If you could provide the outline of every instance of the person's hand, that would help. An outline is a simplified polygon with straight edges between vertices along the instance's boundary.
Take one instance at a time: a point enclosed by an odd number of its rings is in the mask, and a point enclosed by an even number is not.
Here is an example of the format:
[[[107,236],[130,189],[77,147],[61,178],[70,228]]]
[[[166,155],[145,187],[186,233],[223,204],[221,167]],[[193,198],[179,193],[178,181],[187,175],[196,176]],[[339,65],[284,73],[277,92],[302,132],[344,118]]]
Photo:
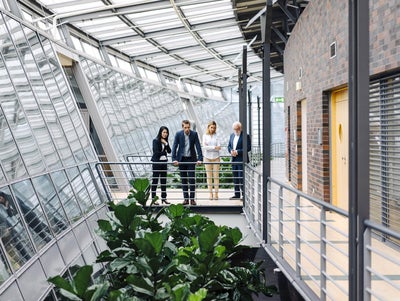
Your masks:
[[[238,153],[237,150],[232,150],[231,153],[232,156],[235,157],[239,154]]]
[[[202,161],[198,161],[197,160],[196,165],[201,165],[202,163]]]
[[[174,166],[178,166],[179,164],[179,162],[175,160],[175,161],[172,162]]]
[[[216,151],[217,150],[221,150],[221,146],[215,146]]]

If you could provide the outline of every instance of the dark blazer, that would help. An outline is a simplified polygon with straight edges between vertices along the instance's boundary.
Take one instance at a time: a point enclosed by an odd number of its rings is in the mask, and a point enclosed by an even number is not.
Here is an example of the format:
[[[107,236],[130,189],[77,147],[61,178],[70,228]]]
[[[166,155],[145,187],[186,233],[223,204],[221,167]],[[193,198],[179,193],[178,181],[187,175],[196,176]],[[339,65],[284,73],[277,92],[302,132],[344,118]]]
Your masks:
[[[172,161],[176,161],[180,162],[182,159],[184,153],[185,141],[185,135],[183,130],[176,132],[172,149]],[[191,160],[194,162],[199,161],[203,161],[203,158],[202,151],[199,139],[197,132],[190,130],[189,139],[191,156]]]
[[[153,144],[152,148],[153,154],[151,158],[151,161],[156,162],[160,162],[160,157],[164,155],[165,156],[167,157],[167,154],[172,152],[168,142],[167,146],[166,144],[163,151],[162,149],[162,145],[161,140],[160,140],[156,138],[154,139],[153,140]],[[167,160],[162,160],[165,161]]]
[[[241,162],[243,161],[243,141],[242,136],[243,138],[243,133],[241,133],[239,137],[238,142],[236,148],[238,154],[236,157],[232,157],[232,161]],[[229,154],[234,148],[233,147],[233,143],[235,135],[233,132],[230,136],[229,142],[228,145],[228,150]],[[250,137],[251,136],[247,135],[247,151],[250,151],[251,149],[251,142]],[[249,158],[247,157],[248,160],[247,160],[249,163]]]

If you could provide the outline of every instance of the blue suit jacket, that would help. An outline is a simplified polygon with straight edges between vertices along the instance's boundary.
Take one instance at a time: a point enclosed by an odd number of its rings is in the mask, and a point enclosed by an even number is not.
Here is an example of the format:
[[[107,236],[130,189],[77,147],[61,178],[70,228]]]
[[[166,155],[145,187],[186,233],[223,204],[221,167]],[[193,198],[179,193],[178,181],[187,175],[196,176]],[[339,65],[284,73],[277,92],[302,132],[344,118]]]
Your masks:
[[[185,135],[183,130],[177,132],[175,136],[174,141],[172,148],[172,161],[176,161],[180,162],[182,159],[184,153],[185,141]],[[190,130],[189,139],[191,156],[191,160],[194,162],[199,161],[203,161],[203,158],[202,151],[200,143],[197,132]]]
[[[238,142],[236,148],[238,154],[236,157],[232,157],[232,161],[237,162],[242,162],[243,160],[243,133],[241,133],[239,137]],[[228,145],[228,151],[229,153],[234,149],[233,144],[233,142],[235,135],[233,132],[230,136],[229,142]],[[247,151],[250,151],[251,149],[251,144],[250,137],[251,136],[247,135]],[[249,163],[249,158],[247,157],[248,160],[247,160]]]

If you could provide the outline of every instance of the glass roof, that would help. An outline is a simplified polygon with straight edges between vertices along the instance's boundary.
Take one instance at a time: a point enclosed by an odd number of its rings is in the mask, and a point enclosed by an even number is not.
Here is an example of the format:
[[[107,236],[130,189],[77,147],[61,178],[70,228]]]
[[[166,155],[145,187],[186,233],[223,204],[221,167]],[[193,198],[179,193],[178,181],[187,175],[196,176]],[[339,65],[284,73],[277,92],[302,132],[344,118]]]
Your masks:
[[[68,24],[86,34],[87,38],[92,38],[100,44],[125,54],[129,56],[131,60],[150,65],[153,70],[158,70],[175,75],[179,78],[185,78],[222,88],[237,85],[237,73],[242,63],[241,52],[246,42],[237,22],[231,0],[109,0],[107,6],[103,1],[97,0],[39,0],[36,2],[45,7],[53,14],[48,20],[62,24]],[[249,82],[256,81],[261,81],[262,67],[261,59],[248,46],[248,60]],[[272,71],[271,77],[281,75]],[[73,29],[70,34],[74,36]]]

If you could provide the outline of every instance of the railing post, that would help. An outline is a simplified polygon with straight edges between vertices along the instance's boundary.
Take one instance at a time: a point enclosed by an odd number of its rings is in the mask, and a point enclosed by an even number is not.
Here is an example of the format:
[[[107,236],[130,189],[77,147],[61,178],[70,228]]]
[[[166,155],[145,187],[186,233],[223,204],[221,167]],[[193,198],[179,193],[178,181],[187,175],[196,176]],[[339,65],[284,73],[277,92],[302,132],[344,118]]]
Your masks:
[[[372,258],[370,248],[369,250],[368,246],[371,246],[371,237],[372,229],[368,227],[366,227],[364,234],[364,246],[363,244],[364,262],[363,266],[364,272],[363,271],[364,280],[364,291],[363,300],[366,301],[371,301],[371,295],[372,294],[368,293],[368,289],[371,289],[372,282],[371,273],[367,271],[368,267],[371,267],[372,262]]]
[[[326,241],[325,243],[326,237],[326,212],[325,208],[321,208],[320,217],[320,233],[321,237],[320,242],[320,278],[321,278],[320,283],[320,297],[321,301],[325,301],[326,299],[326,278],[327,270],[326,272],[327,267],[326,262]]]
[[[295,201],[295,242],[296,250],[295,248],[296,256],[296,277],[300,278],[301,276],[301,268],[300,270],[301,262],[301,242],[300,237],[301,233],[300,220],[300,197],[301,196],[297,195]]]
[[[266,232],[265,235],[264,232],[262,237],[268,238],[264,241],[267,242],[271,242],[271,219],[272,215],[271,210],[272,210],[271,201],[271,193],[272,195],[271,188],[271,181],[268,181],[267,184],[267,202],[265,203],[262,202],[263,206],[262,208],[263,212],[267,211],[267,220],[262,222],[268,224],[263,228],[266,229]],[[262,184],[261,187],[262,189]]]
[[[279,253],[281,257],[282,259],[283,257],[283,245],[284,241],[283,234],[283,223],[284,219],[283,212],[283,190],[282,186],[280,186],[279,191],[279,205],[278,209],[279,223]]]

